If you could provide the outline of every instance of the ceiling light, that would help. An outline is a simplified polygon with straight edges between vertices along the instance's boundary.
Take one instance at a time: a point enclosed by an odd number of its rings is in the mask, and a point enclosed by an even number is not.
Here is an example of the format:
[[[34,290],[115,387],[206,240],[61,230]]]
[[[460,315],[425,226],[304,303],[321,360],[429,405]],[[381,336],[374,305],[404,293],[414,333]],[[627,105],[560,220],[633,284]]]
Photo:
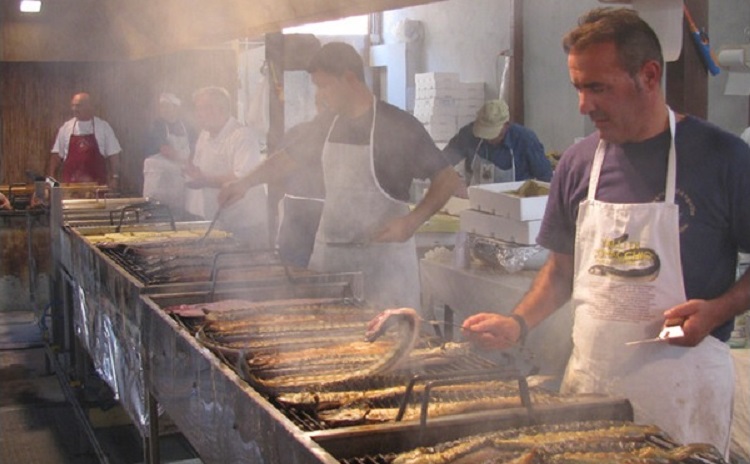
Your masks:
[[[41,0],[22,0],[20,3],[20,12],[36,13],[40,12],[41,8]]]

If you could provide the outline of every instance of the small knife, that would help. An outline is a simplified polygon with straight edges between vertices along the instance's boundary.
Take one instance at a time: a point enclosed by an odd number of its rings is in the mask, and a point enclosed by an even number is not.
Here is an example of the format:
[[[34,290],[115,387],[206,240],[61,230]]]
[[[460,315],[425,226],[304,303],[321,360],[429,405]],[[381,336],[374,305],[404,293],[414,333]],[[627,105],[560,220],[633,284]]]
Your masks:
[[[682,328],[682,324],[685,319],[683,318],[671,318],[666,320],[664,326],[659,334],[656,338],[634,341],[625,343],[625,345],[629,346],[655,342],[661,342],[673,338],[679,338],[684,336],[684,332]]]

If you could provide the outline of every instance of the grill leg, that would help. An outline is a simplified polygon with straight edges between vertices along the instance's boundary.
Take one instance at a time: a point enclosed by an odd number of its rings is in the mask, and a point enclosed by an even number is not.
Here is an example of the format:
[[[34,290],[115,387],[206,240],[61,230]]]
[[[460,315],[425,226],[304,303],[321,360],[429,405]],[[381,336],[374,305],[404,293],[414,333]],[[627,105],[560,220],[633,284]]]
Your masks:
[[[147,403],[149,422],[149,435],[144,437],[144,442],[143,446],[144,450],[144,459],[146,464],[160,464],[160,453],[158,403],[152,394],[148,391],[147,396]]]

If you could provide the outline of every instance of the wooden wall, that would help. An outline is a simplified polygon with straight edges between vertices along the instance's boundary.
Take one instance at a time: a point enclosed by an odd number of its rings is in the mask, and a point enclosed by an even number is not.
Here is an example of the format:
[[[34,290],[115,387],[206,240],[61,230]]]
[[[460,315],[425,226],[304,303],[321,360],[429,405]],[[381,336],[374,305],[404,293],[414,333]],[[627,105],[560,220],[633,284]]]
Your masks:
[[[236,95],[238,81],[235,51],[227,49],[189,51],[136,61],[104,62],[0,62],[0,184],[27,182],[26,169],[44,174],[50,150],[59,126],[71,116],[69,107],[71,96],[77,92],[85,91],[91,94],[98,116],[108,121],[113,128],[123,148],[121,159],[121,185],[124,192],[139,195],[142,185],[143,142],[156,109],[156,101],[160,92],[171,91],[183,99],[183,106],[189,113],[191,93],[198,88],[207,85],[221,85]]]

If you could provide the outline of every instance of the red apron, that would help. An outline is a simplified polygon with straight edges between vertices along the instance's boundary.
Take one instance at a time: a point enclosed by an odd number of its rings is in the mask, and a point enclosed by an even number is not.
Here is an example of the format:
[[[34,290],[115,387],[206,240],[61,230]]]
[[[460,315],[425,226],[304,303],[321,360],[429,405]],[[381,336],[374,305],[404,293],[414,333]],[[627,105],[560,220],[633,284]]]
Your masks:
[[[69,183],[95,182],[101,185],[107,184],[106,167],[105,160],[99,149],[94,130],[91,134],[83,135],[75,135],[71,133],[67,156],[63,163],[62,174],[62,182]],[[95,127],[92,119],[92,129]]]

